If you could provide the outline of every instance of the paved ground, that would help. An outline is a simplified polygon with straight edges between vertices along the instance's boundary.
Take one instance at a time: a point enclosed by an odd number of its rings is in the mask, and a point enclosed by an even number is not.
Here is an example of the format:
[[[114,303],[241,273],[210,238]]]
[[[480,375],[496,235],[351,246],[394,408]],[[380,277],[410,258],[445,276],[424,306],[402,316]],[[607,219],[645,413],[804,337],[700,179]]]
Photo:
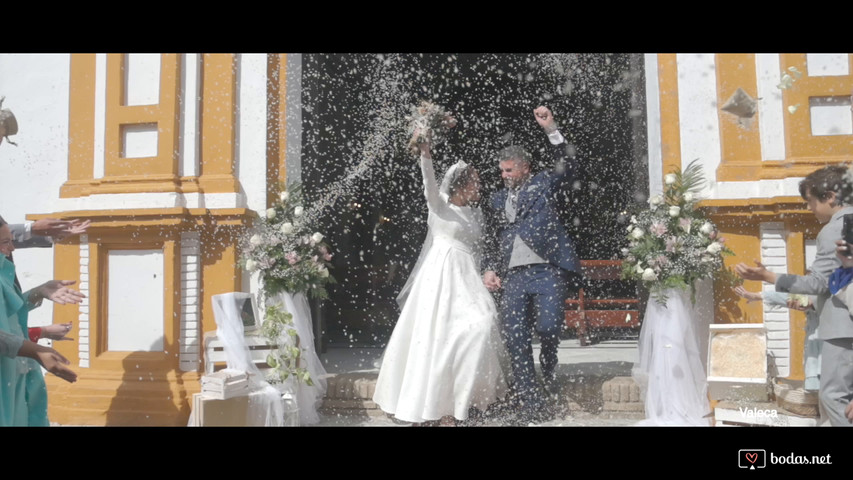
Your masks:
[[[559,362],[558,377],[571,381],[581,381],[585,378],[610,378],[618,376],[630,376],[633,365],[638,359],[637,340],[610,340],[582,348],[577,340],[563,340],[558,351]],[[373,348],[330,348],[320,356],[328,372],[337,374],[358,372],[367,373],[378,373],[378,361],[383,349]],[[635,413],[608,413],[592,414],[576,408],[562,417],[540,425],[543,426],[623,426],[635,424],[643,415]],[[363,414],[347,415],[336,413],[322,415],[320,426],[348,426],[407,427],[412,425],[393,420],[389,417]],[[482,424],[486,426],[501,426],[502,422],[492,419],[486,419]],[[538,348],[534,345],[534,355],[538,362]]]

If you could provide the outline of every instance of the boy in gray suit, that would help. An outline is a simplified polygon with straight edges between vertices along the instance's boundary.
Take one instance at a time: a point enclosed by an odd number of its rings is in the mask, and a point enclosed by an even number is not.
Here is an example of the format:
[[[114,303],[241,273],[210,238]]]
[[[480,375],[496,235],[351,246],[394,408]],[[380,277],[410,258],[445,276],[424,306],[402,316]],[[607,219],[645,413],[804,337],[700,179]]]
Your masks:
[[[848,168],[836,165],[822,168],[808,175],[799,185],[801,196],[807,201],[809,209],[824,226],[817,236],[817,252],[809,275],[777,274],[768,270],[757,260],[754,268],[740,262],[734,269],[743,278],[749,280],[760,280],[775,285],[777,292],[817,295],[816,308],[819,318],[819,338],[823,341],[821,353],[820,402],[832,426],[851,426],[845,415],[845,409],[853,397],[853,320],[844,304],[830,293],[828,282],[830,276],[842,263],[836,255],[836,241],[842,237],[843,215],[853,213],[853,207],[843,205],[843,201],[853,193],[853,188],[844,178]]]

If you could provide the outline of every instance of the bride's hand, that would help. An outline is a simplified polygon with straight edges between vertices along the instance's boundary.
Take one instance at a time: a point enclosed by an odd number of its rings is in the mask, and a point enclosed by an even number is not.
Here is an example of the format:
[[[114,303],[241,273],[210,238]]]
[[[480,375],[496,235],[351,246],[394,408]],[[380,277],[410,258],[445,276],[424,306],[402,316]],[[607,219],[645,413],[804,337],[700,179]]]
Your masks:
[[[485,287],[491,292],[498,291],[501,287],[501,281],[494,271],[486,271],[483,277],[483,282]]]
[[[408,146],[411,153],[416,156],[424,155],[429,158],[430,156],[431,141],[428,134],[425,136],[422,135],[422,130],[416,128]]]

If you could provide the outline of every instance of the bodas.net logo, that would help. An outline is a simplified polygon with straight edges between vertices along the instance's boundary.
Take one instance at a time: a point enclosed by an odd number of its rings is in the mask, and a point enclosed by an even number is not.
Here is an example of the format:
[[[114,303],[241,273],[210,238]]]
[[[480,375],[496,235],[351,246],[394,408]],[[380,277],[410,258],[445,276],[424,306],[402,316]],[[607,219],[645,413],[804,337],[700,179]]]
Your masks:
[[[743,468],[752,469],[765,468],[766,464],[766,452],[762,449],[742,449],[738,451],[738,467]]]

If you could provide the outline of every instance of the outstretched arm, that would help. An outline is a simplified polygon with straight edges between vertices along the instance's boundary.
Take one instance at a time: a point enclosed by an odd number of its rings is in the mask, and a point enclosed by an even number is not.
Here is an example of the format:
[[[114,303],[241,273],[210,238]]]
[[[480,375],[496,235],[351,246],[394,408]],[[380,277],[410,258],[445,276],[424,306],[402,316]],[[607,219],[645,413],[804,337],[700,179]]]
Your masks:
[[[439,189],[436,180],[432,157],[431,155],[429,142],[417,143],[420,153],[420,164],[422,172],[424,188],[424,192],[427,202],[429,210],[435,212],[439,210],[440,202]]]
[[[559,180],[564,181],[569,181],[575,177],[576,169],[576,163],[574,153],[572,146],[567,143],[559,131],[558,126],[552,112],[546,106],[541,106],[534,109],[534,116],[537,122],[548,136],[549,141],[552,146],[552,154],[554,158],[554,172]]]

